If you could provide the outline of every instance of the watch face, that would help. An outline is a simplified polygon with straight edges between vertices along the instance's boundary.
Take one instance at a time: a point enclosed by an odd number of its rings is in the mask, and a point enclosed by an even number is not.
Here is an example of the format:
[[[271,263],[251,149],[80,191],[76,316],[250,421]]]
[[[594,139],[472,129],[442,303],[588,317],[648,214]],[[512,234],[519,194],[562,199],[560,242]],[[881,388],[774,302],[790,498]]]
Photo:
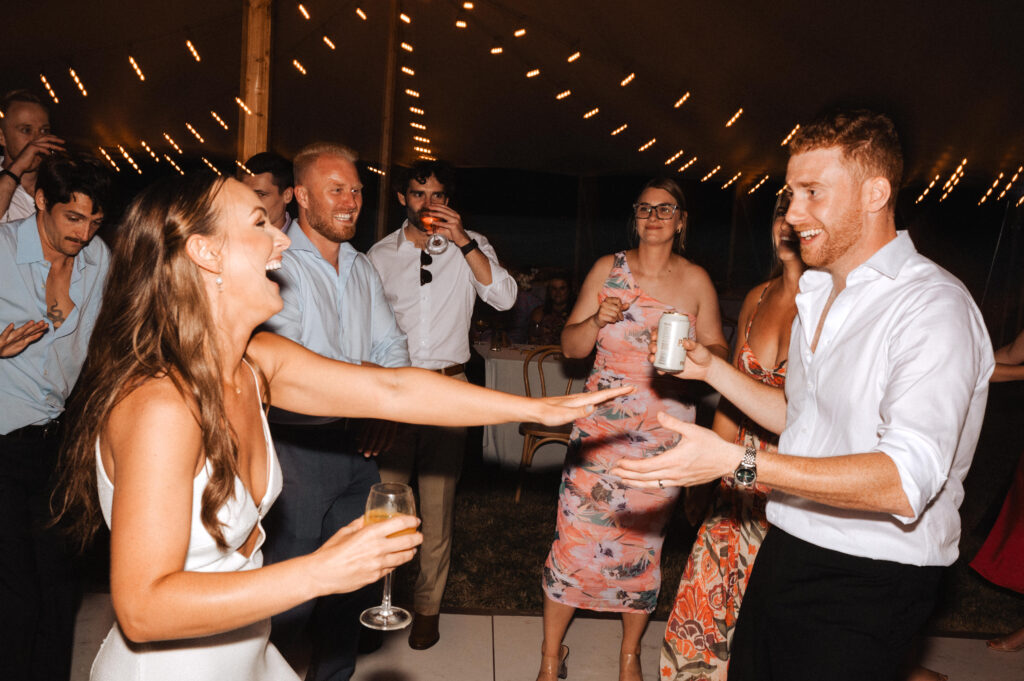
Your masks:
[[[750,486],[756,481],[756,469],[743,467],[738,467],[733,475],[736,482],[744,486]]]

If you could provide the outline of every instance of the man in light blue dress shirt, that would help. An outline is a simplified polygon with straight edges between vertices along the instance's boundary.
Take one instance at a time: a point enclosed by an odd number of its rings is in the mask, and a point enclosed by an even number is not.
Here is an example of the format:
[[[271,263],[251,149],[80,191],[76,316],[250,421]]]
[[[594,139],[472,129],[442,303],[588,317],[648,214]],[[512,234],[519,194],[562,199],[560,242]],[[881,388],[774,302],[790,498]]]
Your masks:
[[[51,480],[57,465],[61,414],[82,367],[100,304],[109,262],[108,248],[94,236],[108,208],[111,180],[104,166],[91,157],[58,155],[46,158],[38,172],[35,191],[36,215],[0,226],[0,521],[0,654],[6,679],[65,679],[69,676],[78,585],[71,555],[55,532],[44,529],[49,518]]]
[[[289,234],[292,241],[277,275],[285,308],[267,323],[266,327],[322,355],[354,363],[398,367],[410,365],[406,336],[399,328],[373,264],[349,244],[363,200],[354,151],[340,145],[320,143],[301,149],[294,162],[299,217]],[[283,470],[284,488],[266,522],[268,540],[263,550],[267,564],[313,552],[337,530],[363,514],[369,488],[380,479],[375,461],[369,457],[387,446],[394,432],[393,424],[332,421],[278,412],[271,414],[271,430]],[[353,674],[360,628],[359,613],[379,598],[379,587],[372,585],[356,593],[321,598],[273,618],[272,639],[286,655],[295,655],[304,627],[309,623],[313,649],[309,679],[340,681]]]

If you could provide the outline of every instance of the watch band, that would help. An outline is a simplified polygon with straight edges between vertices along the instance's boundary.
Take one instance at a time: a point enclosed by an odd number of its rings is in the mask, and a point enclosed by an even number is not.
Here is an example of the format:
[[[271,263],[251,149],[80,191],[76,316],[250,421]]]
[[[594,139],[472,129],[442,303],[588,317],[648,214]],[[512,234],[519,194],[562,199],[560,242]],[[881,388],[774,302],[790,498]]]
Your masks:
[[[11,177],[15,181],[16,185],[20,185],[20,177],[10,170],[5,168],[0,169],[0,176],[6,176],[4,175]]]
[[[460,248],[460,250],[465,257],[474,250],[479,248],[479,244],[475,239],[471,239],[471,240]]]
[[[735,482],[742,487],[747,488],[751,488],[755,484],[757,477],[756,461],[757,449],[748,445],[745,449],[743,459],[735,471],[733,477]]]

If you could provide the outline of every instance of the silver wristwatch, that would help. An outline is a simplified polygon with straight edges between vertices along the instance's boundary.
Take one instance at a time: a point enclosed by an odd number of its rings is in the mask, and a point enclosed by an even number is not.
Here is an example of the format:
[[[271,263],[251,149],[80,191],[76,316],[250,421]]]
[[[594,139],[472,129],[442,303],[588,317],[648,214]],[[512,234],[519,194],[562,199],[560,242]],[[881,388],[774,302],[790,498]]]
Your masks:
[[[748,445],[745,449],[744,456],[740,464],[736,469],[734,473],[734,479],[737,484],[744,488],[752,488],[756,481],[757,476],[756,461],[757,450],[753,447]]]

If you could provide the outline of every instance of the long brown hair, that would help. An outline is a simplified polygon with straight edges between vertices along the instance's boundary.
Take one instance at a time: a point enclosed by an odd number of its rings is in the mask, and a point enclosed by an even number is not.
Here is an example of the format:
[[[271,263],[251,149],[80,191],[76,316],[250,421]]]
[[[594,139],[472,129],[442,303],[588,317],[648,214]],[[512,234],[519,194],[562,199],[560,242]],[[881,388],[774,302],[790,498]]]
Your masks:
[[[131,205],[117,234],[105,292],[76,394],[69,407],[69,432],[65,444],[60,485],[53,496],[58,516],[84,549],[102,522],[97,493],[96,444],[113,407],[149,378],[169,377],[190,407],[201,430],[203,453],[211,469],[210,480],[202,494],[201,520],[205,528],[222,548],[226,547],[217,512],[233,494],[238,441],[226,418],[220,363],[213,333],[214,326],[200,272],[186,252],[186,241],[191,235],[220,236],[215,199],[225,180],[201,174],[161,181],[142,192]]]

